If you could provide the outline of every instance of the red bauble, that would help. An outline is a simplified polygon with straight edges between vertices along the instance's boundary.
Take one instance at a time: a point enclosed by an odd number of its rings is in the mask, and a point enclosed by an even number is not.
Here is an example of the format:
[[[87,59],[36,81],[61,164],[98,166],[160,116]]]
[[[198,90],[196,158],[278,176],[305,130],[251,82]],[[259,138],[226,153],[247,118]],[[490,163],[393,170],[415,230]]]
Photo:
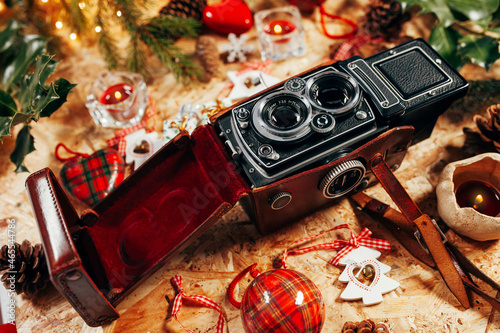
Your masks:
[[[222,2],[212,5],[205,6],[202,17],[203,22],[206,26],[214,31],[225,34],[232,33],[239,35],[249,31],[253,24],[253,15],[247,4],[241,0],[223,0]]]
[[[301,273],[287,269],[277,269],[260,274],[254,279],[245,292],[241,304],[241,312],[244,326],[246,333],[319,333],[323,326],[325,314],[325,307],[321,293],[314,283]]]
[[[124,162],[122,158],[115,149],[107,148],[98,151],[88,157],[82,158],[74,158],[68,161],[63,167],[60,172],[61,181],[66,190],[71,193],[74,197],[90,206],[95,205],[99,200],[103,198],[120,183],[124,178]]]

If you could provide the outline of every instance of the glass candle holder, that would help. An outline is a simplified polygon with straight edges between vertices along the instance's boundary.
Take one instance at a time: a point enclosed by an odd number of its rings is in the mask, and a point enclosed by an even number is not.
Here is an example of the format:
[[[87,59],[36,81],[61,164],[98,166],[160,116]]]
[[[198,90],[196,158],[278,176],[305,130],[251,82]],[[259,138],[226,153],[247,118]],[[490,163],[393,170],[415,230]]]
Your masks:
[[[133,73],[113,72],[103,72],[94,83],[90,93],[87,97],[86,105],[96,124],[106,127],[125,127],[132,126],[140,122],[144,114],[148,104],[148,98],[146,90],[146,85],[141,75]]]
[[[257,31],[260,51],[262,60],[270,59],[274,61],[282,60],[292,57],[299,57],[305,55],[305,42],[304,40],[305,34],[299,9],[295,6],[286,6],[272,9],[259,11],[255,15],[254,20]]]

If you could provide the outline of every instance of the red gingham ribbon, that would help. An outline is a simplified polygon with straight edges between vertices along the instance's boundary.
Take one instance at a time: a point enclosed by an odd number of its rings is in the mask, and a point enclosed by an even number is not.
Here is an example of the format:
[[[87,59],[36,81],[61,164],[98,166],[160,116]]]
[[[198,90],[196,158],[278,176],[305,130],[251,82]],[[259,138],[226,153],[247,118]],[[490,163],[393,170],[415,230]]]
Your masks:
[[[130,134],[139,130],[140,129],[145,128],[148,133],[154,131],[154,124],[147,128],[147,121],[152,118],[153,118],[156,112],[155,107],[153,103],[151,98],[149,98],[149,109],[141,122],[135,125],[122,129],[116,131],[115,136],[107,141],[108,147],[113,147],[118,145],[118,151],[120,155],[124,156],[126,153],[126,144],[125,137]]]
[[[187,332],[194,333],[179,322],[177,314],[180,310],[182,303],[183,298],[186,298],[196,302],[204,306],[215,310],[219,312],[219,318],[217,324],[217,333],[223,333],[224,325],[224,320],[223,311],[219,305],[207,297],[198,295],[191,295],[185,294],[184,290],[182,286],[182,278],[179,274],[171,278],[171,282],[177,292],[173,303],[172,310],[172,315]]]
[[[354,50],[371,41],[381,42],[385,40],[382,38],[374,38],[370,36],[359,36],[359,35],[350,38],[341,45],[336,52],[333,59],[337,61],[345,60],[353,56],[353,52]]]
[[[379,239],[371,238],[372,232],[366,227],[356,236],[350,227],[346,223],[320,233],[294,242],[293,244],[305,242],[318,237],[325,233],[335,230],[342,229],[349,229],[351,237],[348,241],[342,240],[335,240],[334,242],[315,245],[308,247],[291,250],[285,249],[281,262],[284,267],[287,268],[286,261],[289,255],[303,254],[312,251],[326,249],[331,249],[340,250],[337,254],[329,263],[333,265],[337,265],[341,259],[354,249],[359,247],[364,246],[376,249],[386,250],[390,250],[391,248],[389,241]]]

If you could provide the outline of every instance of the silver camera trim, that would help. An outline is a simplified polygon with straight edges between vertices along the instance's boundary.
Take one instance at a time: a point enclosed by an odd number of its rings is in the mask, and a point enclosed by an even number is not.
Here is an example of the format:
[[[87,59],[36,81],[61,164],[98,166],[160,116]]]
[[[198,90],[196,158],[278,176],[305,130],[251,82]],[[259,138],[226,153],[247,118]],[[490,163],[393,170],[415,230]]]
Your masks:
[[[280,90],[265,96],[259,100],[252,110],[252,122],[257,133],[270,140],[280,142],[292,142],[303,138],[310,134],[312,130],[309,125],[312,118],[312,108],[310,102],[302,95],[291,92],[287,90]],[[288,130],[279,130],[268,125],[264,118],[264,109],[268,102],[275,97],[285,98],[289,96],[299,100],[305,105],[307,114],[302,123],[298,127]]]
[[[361,90],[356,80],[352,76],[335,70],[327,69],[311,77],[307,80],[306,87],[305,95],[314,107],[315,109],[329,113],[333,115],[343,115],[347,113],[351,112],[358,106],[361,99]],[[336,76],[341,78],[349,82],[352,86],[354,90],[354,94],[347,104],[339,108],[327,108],[319,105],[311,96],[311,88],[316,82],[325,77],[330,77],[332,76]]]

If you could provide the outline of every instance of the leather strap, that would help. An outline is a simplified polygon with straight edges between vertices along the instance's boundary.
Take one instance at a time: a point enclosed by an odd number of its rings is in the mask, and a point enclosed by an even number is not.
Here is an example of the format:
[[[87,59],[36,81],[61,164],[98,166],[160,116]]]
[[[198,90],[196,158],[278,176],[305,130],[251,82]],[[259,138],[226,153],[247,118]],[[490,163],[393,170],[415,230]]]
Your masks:
[[[381,154],[376,154],[369,162],[370,169],[399,208],[408,221],[408,224],[420,233],[421,237],[434,261],[440,273],[448,287],[459,301],[465,309],[469,309],[471,305],[462,277],[454,263],[447,249],[444,244],[440,233],[429,216],[423,214],[410,197],[406,191],[385,162]]]

